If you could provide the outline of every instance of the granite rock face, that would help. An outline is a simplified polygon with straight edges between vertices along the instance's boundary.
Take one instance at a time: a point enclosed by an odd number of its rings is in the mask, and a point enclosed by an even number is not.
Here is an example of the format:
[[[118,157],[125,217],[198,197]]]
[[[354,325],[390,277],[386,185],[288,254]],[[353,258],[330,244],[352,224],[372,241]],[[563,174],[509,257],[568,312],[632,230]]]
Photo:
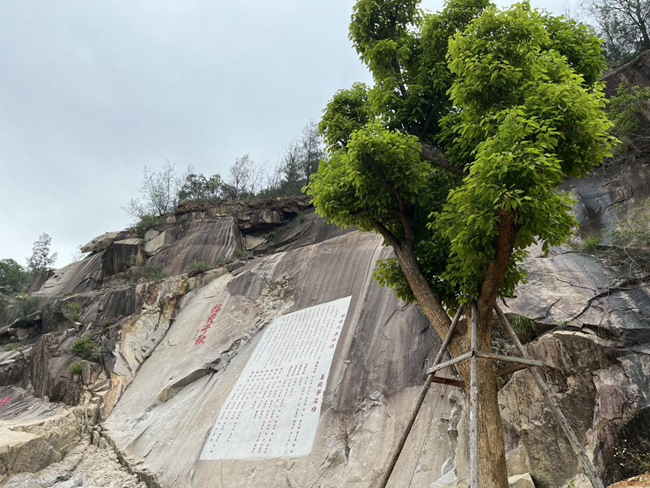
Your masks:
[[[41,447],[55,453],[28,468],[24,461],[7,461],[6,486],[55,486],[47,481],[60,476],[60,488],[113,482],[115,486],[212,487],[215,480],[232,487],[374,487],[420,393],[424,373],[441,343],[417,307],[403,303],[371,278],[377,261],[391,256],[379,236],[326,224],[303,198],[242,203],[188,203],[142,239],[129,230],[97,239],[87,258],[51,274],[36,293],[44,299],[36,332],[14,351],[0,352],[0,382],[36,404],[45,417],[57,420],[62,404],[80,405],[61,447],[47,447],[52,440],[46,428],[18,443],[0,435],[0,453],[11,452],[12,459],[30,459]],[[534,247],[525,263],[530,278],[502,308],[510,318],[523,316],[533,320],[540,336],[527,345],[531,355],[545,362],[544,375],[560,405],[604,478],[612,482],[634,474],[614,456],[623,441],[637,442],[647,429],[649,407],[650,299],[645,278],[601,255],[563,247],[546,256]],[[232,388],[269,324],[281,315],[347,296],[352,297],[345,328],[336,348],[311,454],[300,458],[206,461],[197,459],[207,435]],[[505,378],[500,394],[512,487],[565,486],[579,475],[581,468],[527,372],[520,371]],[[468,453],[463,391],[451,386],[433,385],[390,481],[389,487],[466,486]],[[588,181],[567,182],[580,199],[576,210],[585,230],[603,233],[617,222],[612,206],[619,201],[631,219],[647,192],[647,169],[639,164],[593,175]],[[31,409],[16,409],[10,416],[0,407],[0,429],[31,419]],[[195,334],[217,303],[223,307],[204,342],[196,345]],[[93,356],[86,360],[72,351],[72,344],[81,337],[92,339]],[[187,272],[189,265],[204,260],[211,269]],[[71,363],[81,363],[81,374],[70,373]],[[156,277],[146,275],[149,268],[161,271]],[[72,318],[69,311],[73,302],[79,311]],[[92,463],[101,477],[92,478]],[[114,463],[117,458],[130,473]]]

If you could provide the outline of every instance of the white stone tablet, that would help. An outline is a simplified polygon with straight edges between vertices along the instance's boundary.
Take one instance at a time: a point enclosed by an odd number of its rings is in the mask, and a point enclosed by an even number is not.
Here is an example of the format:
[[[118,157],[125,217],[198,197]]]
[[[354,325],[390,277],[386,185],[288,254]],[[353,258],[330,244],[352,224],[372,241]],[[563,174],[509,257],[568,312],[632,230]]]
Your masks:
[[[347,297],[291,313],[278,318],[268,327],[223,406],[200,456],[200,460],[239,459],[254,459],[304,456],[310,454],[318,423],[322,402],[335,349],[342,332],[351,298]]]

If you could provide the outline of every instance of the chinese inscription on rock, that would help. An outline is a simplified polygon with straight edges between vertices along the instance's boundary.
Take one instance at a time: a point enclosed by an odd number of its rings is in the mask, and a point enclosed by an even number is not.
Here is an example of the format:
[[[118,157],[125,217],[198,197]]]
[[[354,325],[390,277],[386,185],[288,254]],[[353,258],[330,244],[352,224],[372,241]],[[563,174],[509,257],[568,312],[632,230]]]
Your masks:
[[[313,441],[318,423],[321,406],[335,349],[341,335],[351,296],[291,313],[278,318],[268,327],[223,406],[200,456],[201,460],[234,459],[250,459],[305,456],[311,452]]]

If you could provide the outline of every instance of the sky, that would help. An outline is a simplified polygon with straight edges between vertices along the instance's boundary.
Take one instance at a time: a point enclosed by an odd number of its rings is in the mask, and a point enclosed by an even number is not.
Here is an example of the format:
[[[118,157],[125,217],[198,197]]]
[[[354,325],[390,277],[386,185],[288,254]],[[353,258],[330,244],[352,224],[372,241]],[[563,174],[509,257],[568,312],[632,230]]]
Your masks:
[[[357,57],[346,35],[354,0],[244,0],[234,1],[212,0],[52,0],[37,2],[6,0],[0,3],[0,138],[0,258],[12,258],[24,265],[35,240],[44,232],[52,236],[52,251],[58,252],[57,268],[69,263],[76,248],[102,233],[126,228],[132,221],[121,208],[138,193],[145,165],[156,171],[168,160],[176,164],[180,174],[189,164],[199,173],[225,175],[236,158],[248,153],[255,162],[274,166],[286,148],[310,120],[317,120],[331,95],[357,81],[370,82],[370,76]],[[535,1],[531,5],[565,14],[570,0]],[[433,11],[441,9],[442,0],[424,0],[421,7]]]

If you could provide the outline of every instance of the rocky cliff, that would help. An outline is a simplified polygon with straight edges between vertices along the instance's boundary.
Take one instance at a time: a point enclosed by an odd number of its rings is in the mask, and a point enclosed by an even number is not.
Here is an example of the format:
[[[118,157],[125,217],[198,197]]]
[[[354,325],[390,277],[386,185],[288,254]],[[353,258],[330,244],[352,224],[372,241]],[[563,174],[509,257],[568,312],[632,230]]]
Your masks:
[[[417,307],[401,302],[371,279],[376,262],[390,254],[378,236],[327,224],[315,214],[308,198],[290,198],[216,205],[188,203],[141,236],[133,229],[101,235],[83,247],[87,258],[38,278],[31,291],[42,299],[40,312],[0,327],[0,341],[7,346],[0,354],[0,484],[9,487],[133,486],[166,487],[374,487],[402,431],[422,386],[424,373],[441,344]],[[559,403],[607,484],[639,473],[630,454],[647,445],[650,420],[650,298],[644,248],[614,241],[608,231],[643,212],[641,205],[650,195],[650,170],[641,160],[625,166],[607,166],[585,180],[566,182],[576,195],[582,235],[599,235],[599,245],[585,246],[580,240],[545,257],[535,248],[525,263],[530,278],[502,308],[518,326],[531,355],[545,362],[544,374]],[[351,296],[346,322],[335,350],[311,452],[308,456],[245,460],[201,460],[200,453],[222,407],[271,322],[281,315]],[[588,486],[577,460],[527,371],[504,375],[500,392],[512,487]],[[449,385],[433,385],[389,485],[393,487],[466,486],[467,446],[462,389]],[[508,352],[510,344],[497,336],[494,349]],[[212,328],[197,337],[207,320]]]

